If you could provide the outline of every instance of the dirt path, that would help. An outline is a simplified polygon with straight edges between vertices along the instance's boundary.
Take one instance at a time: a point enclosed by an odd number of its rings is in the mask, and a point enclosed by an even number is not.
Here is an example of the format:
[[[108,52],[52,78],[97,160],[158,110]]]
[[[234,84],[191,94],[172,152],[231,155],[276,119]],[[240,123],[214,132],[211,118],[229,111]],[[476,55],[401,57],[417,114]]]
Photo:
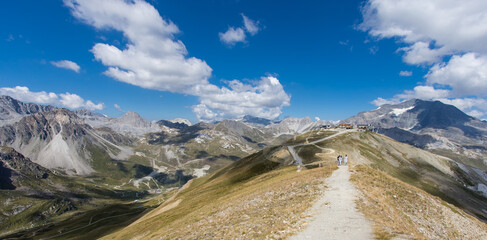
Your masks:
[[[309,213],[312,217],[309,219],[308,224],[305,230],[290,238],[291,240],[302,239],[373,239],[371,223],[356,209],[355,202],[359,193],[353,184],[349,180],[351,174],[347,166],[340,166],[329,178],[325,180],[328,187],[323,196],[314,204]]]
[[[327,137],[310,142],[308,142],[307,138],[306,141],[308,143],[303,144],[299,144],[290,146],[288,146],[288,150],[295,161],[296,165],[303,165],[303,163],[302,158],[298,155],[294,149],[296,147],[311,145],[315,145],[316,146],[315,144],[343,134],[346,133],[354,131],[357,131],[355,130],[339,130],[338,132],[334,134]]]

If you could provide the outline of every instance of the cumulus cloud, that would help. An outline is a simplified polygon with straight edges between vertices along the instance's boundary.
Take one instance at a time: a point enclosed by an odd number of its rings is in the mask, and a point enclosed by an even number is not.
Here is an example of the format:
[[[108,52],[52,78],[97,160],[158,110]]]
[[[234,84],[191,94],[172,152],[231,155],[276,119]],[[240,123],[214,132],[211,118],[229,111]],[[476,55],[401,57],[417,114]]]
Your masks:
[[[407,77],[412,76],[412,71],[400,71],[399,74],[400,76]]]
[[[453,52],[459,50],[466,51],[485,52],[487,49],[487,16],[485,12],[487,8],[487,2],[483,0],[470,0],[467,2],[452,0],[434,0],[430,1],[418,0],[369,0],[365,5],[362,11],[364,20],[359,27],[363,30],[368,31],[370,35],[380,38],[391,38],[395,37],[406,43],[411,44],[422,42],[432,43],[439,48],[444,48],[444,53]]]
[[[232,46],[239,42],[245,42],[246,36],[243,29],[239,27],[240,28],[229,27],[227,31],[224,33],[219,33],[220,41],[222,41],[224,43]]]
[[[259,26],[259,22],[257,22],[249,18],[242,13],[241,15],[242,15],[244,23],[244,26],[247,32],[251,34],[252,36],[258,33],[260,29]]]
[[[17,86],[13,88],[4,87],[0,89],[0,95],[7,95],[21,101],[37,103],[38,104],[47,104],[75,109],[78,108],[85,108],[89,110],[102,110],[105,104],[101,103],[96,104],[89,100],[85,100],[77,94],[72,94],[68,92],[59,94],[48,92],[43,91],[39,92],[34,92],[30,91],[28,87],[22,86]]]
[[[61,60],[59,61],[51,61],[50,63],[55,66],[59,68],[62,68],[74,71],[74,72],[79,73],[80,69],[80,67],[77,63],[67,60]]]
[[[436,99],[451,103],[461,109],[472,113],[478,117],[480,113],[487,96],[487,43],[487,13],[487,2],[483,0],[470,0],[466,2],[451,0],[433,0],[429,1],[417,0],[368,0],[362,9],[363,21],[359,26],[361,30],[366,31],[372,36],[378,39],[389,38],[396,38],[403,46],[397,50],[404,53],[403,61],[409,64],[430,66],[429,72],[425,77],[425,82],[412,90],[408,90],[389,99],[378,98],[373,102],[396,101],[402,98],[415,97],[429,99]],[[462,109],[466,103],[475,105]]]
[[[405,90],[403,93],[395,95],[393,98],[389,99],[378,98],[371,102],[376,106],[380,106],[384,104],[395,104],[401,102],[405,100],[413,99],[434,100],[443,99],[447,98],[451,91],[444,89],[436,89],[431,86],[417,86],[412,90]]]
[[[444,53],[444,49],[431,49],[428,42],[417,42],[410,46],[401,48],[398,50],[406,52],[403,57],[403,61],[409,64],[415,65],[416,64],[431,64],[440,61]]]
[[[487,55],[481,55],[473,53],[468,53],[461,56],[453,56],[448,63],[442,63],[436,64],[432,67],[427,75],[426,74],[427,83],[432,84],[438,84],[451,87],[454,96],[458,96],[473,95],[487,97]]]
[[[192,107],[193,111],[200,120],[210,121],[226,118],[238,118],[247,115],[268,118],[275,118],[280,115],[282,107],[289,105],[290,97],[284,90],[277,78],[268,76],[247,84],[237,80],[227,82],[225,86],[220,87],[210,83],[208,79],[212,74],[212,70],[205,61],[194,57],[188,57],[188,52],[185,46],[175,35],[179,32],[179,28],[172,22],[162,18],[153,6],[142,0],[129,1],[119,0],[64,0],[65,5],[70,9],[73,16],[89,25],[101,30],[110,29],[122,32],[128,43],[121,49],[115,46],[103,43],[97,43],[91,50],[97,60],[109,68],[104,73],[117,80],[144,88],[198,96],[200,103]],[[245,37],[244,29],[230,27],[232,34],[227,38],[233,41],[238,41]],[[248,26],[244,26],[246,30],[255,32],[256,22],[250,21]]]
[[[230,118],[242,117],[246,115],[250,115],[270,119],[276,119],[281,113],[282,107],[290,105],[290,96],[284,90],[278,79],[271,76],[263,77],[259,80],[249,84],[245,84],[238,80],[228,81],[228,87],[219,88],[215,86],[208,86],[204,89],[197,89],[201,104],[193,107],[194,111],[200,119],[205,121],[220,120]]]
[[[260,30],[259,23],[258,21],[255,21],[249,18],[242,13],[241,15],[243,19],[243,24],[245,24],[241,27],[234,27],[230,26],[227,31],[223,33],[219,32],[220,41],[230,46],[234,46],[236,43],[241,42],[246,42],[246,32],[250,34],[252,36],[256,35]]]
[[[105,1],[91,0],[64,0],[65,4],[71,9],[72,15],[86,23],[91,25],[98,29],[114,29],[122,32],[129,42],[124,49],[120,49],[115,46],[103,43],[97,43],[91,50],[97,60],[109,67],[105,74],[117,80],[145,88],[165,91],[180,92],[195,84],[205,83],[213,70],[203,61],[193,57],[186,57],[187,53],[185,45],[180,41],[174,39],[174,34],[178,33],[179,29],[174,23],[164,20],[153,6],[143,1],[128,2],[121,0],[109,0]]]
[[[449,90],[441,89],[435,89],[434,87],[430,86],[417,86],[412,90],[407,90],[403,92],[405,93],[399,94],[398,93],[397,98],[402,99],[413,99],[413,98],[429,100],[433,100],[441,98],[447,98],[450,92]]]

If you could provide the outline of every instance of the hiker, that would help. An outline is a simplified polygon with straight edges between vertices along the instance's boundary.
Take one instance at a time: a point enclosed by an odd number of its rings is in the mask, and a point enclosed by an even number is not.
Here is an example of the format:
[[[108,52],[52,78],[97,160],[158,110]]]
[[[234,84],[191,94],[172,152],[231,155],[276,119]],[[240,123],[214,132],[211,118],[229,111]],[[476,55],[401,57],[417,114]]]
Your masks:
[[[338,155],[337,158],[337,162],[338,162],[337,166],[340,166],[341,161],[340,160],[340,155]]]
[[[344,165],[346,166],[348,161],[348,157],[349,156],[345,155],[344,160]]]

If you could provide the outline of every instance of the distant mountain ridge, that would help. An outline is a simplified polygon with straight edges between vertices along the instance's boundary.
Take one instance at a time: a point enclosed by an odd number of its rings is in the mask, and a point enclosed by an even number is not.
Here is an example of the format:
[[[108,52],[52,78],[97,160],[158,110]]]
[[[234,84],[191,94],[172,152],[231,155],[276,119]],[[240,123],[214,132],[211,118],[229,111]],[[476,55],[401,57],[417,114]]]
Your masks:
[[[32,103],[25,103],[17,100],[9,96],[1,95],[0,98],[0,126],[20,120],[23,116],[39,112],[43,112],[50,111],[55,109],[55,107],[47,105],[40,105]]]
[[[87,124],[73,112],[66,109],[56,109],[51,111],[34,113],[23,117],[18,122],[0,127],[0,145],[11,147],[30,158],[35,162],[47,168],[59,168],[71,173],[85,175],[94,171],[90,163],[90,153],[88,149],[91,146],[98,146],[109,150],[121,142],[111,142],[100,136],[101,132],[97,133],[92,127]],[[117,154],[113,152],[113,155],[119,155],[122,159],[126,158],[130,151],[126,149],[120,148]],[[122,139],[119,137],[111,137],[110,140],[118,139]],[[118,135],[115,132],[110,134]]]
[[[111,159],[126,160],[136,155],[153,162],[151,167],[160,171],[184,169],[188,172],[202,168],[207,169],[206,165],[212,166],[212,170],[259,150],[263,147],[282,142],[293,136],[319,127],[323,122],[314,122],[309,118],[288,118],[280,122],[249,116],[239,120],[225,120],[215,124],[203,122],[193,125],[188,120],[179,118],[170,120],[148,121],[135,112],[129,111],[119,118],[113,118],[83,109],[73,111],[18,101],[8,96],[2,96],[0,103],[0,109],[4,109],[0,126],[0,145],[11,147],[46,168],[62,170],[69,174],[84,175],[96,173],[95,165],[99,165],[97,157],[93,157],[95,150],[105,152]],[[166,168],[159,167],[166,163]],[[151,159],[161,159],[156,161]]]
[[[371,125],[377,131],[394,139],[416,146],[428,149],[441,151],[446,150],[455,154],[464,155],[470,158],[478,159],[484,166],[487,166],[487,160],[483,160],[487,155],[487,123],[470,116],[453,106],[437,101],[428,101],[413,99],[397,104],[385,104],[374,110],[362,112],[352,117],[346,119],[341,122],[359,125]]]
[[[0,102],[0,109],[5,109],[4,119],[0,119],[0,187],[6,194],[0,197],[6,209],[0,217],[0,223],[18,231],[32,222],[51,228],[45,223],[68,212],[83,217],[79,220],[83,227],[89,219],[85,207],[108,204],[115,199],[130,202],[133,209],[139,211],[136,200],[147,194],[163,194],[152,199],[161,199],[174,188],[180,187],[193,178],[211,174],[205,184],[216,184],[227,177],[231,184],[242,185],[243,181],[255,179],[278,181],[283,168],[288,174],[307,174],[306,169],[321,166],[323,160],[335,169],[336,152],[347,153],[354,162],[382,170],[402,180],[406,180],[440,197],[445,196],[458,201],[459,205],[485,219],[483,196],[487,196],[487,165],[484,161],[487,124],[469,116],[452,106],[437,102],[413,100],[394,105],[385,105],[375,110],[360,113],[356,116],[343,121],[355,124],[365,124],[374,126],[373,130],[389,137],[370,132],[346,131],[341,135],[316,144],[299,146],[295,150],[307,165],[301,173],[291,166],[296,161],[288,150],[290,145],[322,138],[336,130],[321,130],[320,126],[330,123],[323,121],[314,121],[310,118],[287,118],[279,122],[250,116],[213,123],[202,122],[194,124],[184,119],[149,121],[141,117],[138,113],[129,111],[119,118],[113,118],[83,109],[73,111],[66,109],[22,103],[14,99],[4,98],[9,101]],[[286,185],[289,189],[297,190],[294,179]],[[28,209],[41,209],[42,213],[29,212]],[[415,148],[409,145],[423,148],[431,152]],[[177,207],[167,211],[177,211]],[[430,152],[444,154],[439,156]]]

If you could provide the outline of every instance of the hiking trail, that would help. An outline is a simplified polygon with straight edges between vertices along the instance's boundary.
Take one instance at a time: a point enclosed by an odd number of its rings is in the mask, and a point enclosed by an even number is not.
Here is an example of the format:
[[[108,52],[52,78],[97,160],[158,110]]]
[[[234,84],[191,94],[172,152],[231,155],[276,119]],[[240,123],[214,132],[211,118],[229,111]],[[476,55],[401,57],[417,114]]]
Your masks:
[[[351,174],[347,166],[340,166],[339,169],[335,170],[330,177],[325,180],[327,187],[322,197],[308,211],[311,216],[305,230],[289,238],[293,240],[308,239],[373,239],[373,233],[371,223],[356,208],[355,202],[359,194],[359,192],[349,180]]]

